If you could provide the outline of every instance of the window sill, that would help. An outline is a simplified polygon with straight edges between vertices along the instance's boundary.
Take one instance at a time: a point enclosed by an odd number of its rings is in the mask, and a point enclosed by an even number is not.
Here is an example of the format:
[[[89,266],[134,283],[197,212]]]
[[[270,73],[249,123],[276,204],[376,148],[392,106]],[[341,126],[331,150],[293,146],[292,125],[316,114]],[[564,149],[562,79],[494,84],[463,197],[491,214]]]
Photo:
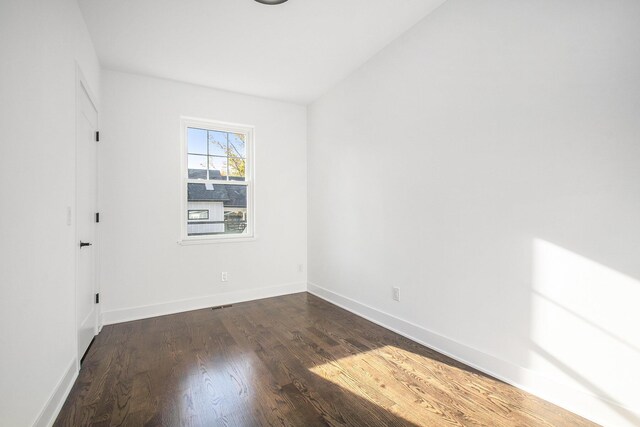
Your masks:
[[[201,245],[215,244],[234,243],[251,242],[257,240],[257,236],[245,236],[247,237],[225,238],[211,238],[189,239],[185,239],[178,241],[178,245],[184,246]]]

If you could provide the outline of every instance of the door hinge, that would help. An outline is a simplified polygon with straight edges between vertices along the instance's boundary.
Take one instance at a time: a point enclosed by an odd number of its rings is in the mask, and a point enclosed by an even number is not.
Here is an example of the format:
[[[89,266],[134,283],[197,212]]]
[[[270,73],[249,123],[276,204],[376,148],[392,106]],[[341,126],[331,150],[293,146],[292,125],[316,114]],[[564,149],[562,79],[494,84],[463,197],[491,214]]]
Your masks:
[[[96,131],[95,134],[95,138],[96,142],[99,142],[100,140],[100,136],[99,131]]]
[[[98,212],[96,213],[95,214],[95,222],[98,223],[100,222],[100,213]]]
[[[100,300],[100,295],[101,294],[97,293],[95,295],[95,304],[99,304]]]

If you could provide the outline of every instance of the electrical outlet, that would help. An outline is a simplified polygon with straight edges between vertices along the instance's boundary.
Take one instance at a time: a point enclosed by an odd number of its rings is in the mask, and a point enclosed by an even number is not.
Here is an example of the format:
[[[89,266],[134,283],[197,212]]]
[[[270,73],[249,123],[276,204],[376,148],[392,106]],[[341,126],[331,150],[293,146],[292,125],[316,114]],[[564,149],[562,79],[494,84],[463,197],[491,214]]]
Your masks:
[[[398,301],[400,301],[400,289],[397,287],[393,287],[392,290],[392,296],[393,300]]]
[[[221,281],[223,282],[227,282],[228,280],[228,272],[221,272]]]

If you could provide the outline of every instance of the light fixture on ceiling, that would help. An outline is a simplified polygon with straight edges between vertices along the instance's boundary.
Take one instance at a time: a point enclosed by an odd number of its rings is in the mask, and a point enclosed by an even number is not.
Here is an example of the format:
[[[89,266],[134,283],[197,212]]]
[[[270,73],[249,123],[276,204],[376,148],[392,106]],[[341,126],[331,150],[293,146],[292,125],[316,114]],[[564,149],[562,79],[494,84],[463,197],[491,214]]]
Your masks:
[[[268,5],[276,5],[281,4],[287,1],[288,0],[255,0],[256,2]]]

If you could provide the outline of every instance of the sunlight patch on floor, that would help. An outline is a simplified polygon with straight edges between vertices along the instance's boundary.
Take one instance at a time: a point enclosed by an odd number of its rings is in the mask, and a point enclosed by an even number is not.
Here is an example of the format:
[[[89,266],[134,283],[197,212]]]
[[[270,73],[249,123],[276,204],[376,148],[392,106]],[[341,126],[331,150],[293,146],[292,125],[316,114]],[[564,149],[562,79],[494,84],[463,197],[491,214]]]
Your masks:
[[[475,393],[488,394],[492,391],[489,385],[474,381],[475,375],[464,370],[394,346],[387,345],[379,348],[348,356],[310,368],[311,372],[353,394],[388,411],[412,424],[427,425],[449,421],[453,425],[459,425],[455,418],[460,418],[460,409],[472,414],[478,405],[471,400],[465,406],[454,402],[453,393],[465,389]],[[454,398],[460,399],[459,392]],[[389,380],[390,373],[393,379]]]

